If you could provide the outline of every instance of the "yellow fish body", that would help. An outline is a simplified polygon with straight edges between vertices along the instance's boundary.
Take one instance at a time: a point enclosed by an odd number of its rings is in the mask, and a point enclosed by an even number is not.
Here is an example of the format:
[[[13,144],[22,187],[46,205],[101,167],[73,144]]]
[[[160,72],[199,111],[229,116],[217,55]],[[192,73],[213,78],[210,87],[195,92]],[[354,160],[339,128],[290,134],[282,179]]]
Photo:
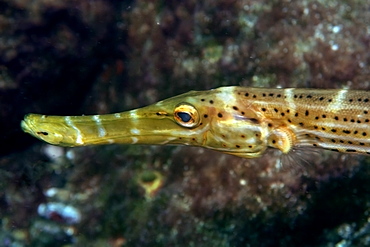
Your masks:
[[[55,145],[72,147],[89,145],[118,143],[123,144],[178,144],[199,146],[243,157],[250,158],[260,157],[270,147],[279,149],[284,153],[288,153],[296,147],[317,147],[347,153],[370,154],[370,91],[339,89],[302,89],[290,88],[282,89],[260,88],[252,88],[232,86],[219,88],[207,91],[193,91],[167,99],[146,107],[125,112],[105,115],[81,116],[49,116],[34,114],[27,114],[20,125],[24,131],[42,140]]]

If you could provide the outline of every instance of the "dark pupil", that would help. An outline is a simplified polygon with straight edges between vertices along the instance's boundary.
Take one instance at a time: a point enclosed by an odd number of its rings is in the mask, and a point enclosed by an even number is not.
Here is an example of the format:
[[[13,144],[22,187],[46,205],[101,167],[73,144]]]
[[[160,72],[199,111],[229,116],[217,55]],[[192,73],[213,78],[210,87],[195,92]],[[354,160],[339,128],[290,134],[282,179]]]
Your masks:
[[[183,122],[188,122],[192,119],[191,118],[190,114],[189,114],[185,112],[178,112],[177,115]]]

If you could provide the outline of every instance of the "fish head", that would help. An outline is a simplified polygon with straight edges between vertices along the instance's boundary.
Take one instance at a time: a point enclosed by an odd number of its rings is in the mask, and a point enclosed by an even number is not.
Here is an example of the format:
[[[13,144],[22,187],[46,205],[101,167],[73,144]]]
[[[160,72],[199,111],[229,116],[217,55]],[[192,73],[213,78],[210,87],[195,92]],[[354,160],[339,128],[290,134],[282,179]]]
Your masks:
[[[266,148],[266,137],[267,133],[262,121],[258,120],[261,118],[248,101],[242,100],[235,87],[224,87],[207,91],[193,91],[167,99],[148,106],[120,113],[102,115],[80,116],[49,116],[34,114],[27,115],[21,124],[23,131],[51,144],[70,147],[90,145],[120,143],[125,144],[146,144],[155,145],[174,144],[199,146],[235,155],[249,158],[258,157]]]
[[[169,138],[163,143],[199,146],[235,155],[248,158],[259,157],[265,150],[267,145],[265,141],[268,134],[267,128],[261,120],[261,116],[252,106],[248,101],[240,99],[235,87],[224,87],[213,90],[205,91],[192,91],[157,103],[148,107],[156,109],[157,115],[167,119],[154,128],[163,132],[162,137],[166,136]],[[150,112],[148,109],[142,108],[146,112]]]

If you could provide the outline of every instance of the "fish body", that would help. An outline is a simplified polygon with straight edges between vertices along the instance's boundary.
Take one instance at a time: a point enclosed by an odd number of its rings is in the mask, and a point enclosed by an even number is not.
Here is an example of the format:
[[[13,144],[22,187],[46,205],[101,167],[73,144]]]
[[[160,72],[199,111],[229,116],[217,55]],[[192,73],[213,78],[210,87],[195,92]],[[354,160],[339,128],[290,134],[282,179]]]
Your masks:
[[[370,91],[339,89],[305,89],[289,88],[283,89],[261,88],[254,88],[231,86],[205,91],[193,91],[170,98],[142,108],[115,114],[84,116],[50,116],[34,114],[27,114],[21,124],[23,131],[51,144],[70,147],[90,145],[119,143],[124,144],[177,144],[199,146],[247,158],[253,158],[261,156],[268,148],[277,148],[283,153],[289,153],[295,148],[316,147],[346,153],[370,154]]]

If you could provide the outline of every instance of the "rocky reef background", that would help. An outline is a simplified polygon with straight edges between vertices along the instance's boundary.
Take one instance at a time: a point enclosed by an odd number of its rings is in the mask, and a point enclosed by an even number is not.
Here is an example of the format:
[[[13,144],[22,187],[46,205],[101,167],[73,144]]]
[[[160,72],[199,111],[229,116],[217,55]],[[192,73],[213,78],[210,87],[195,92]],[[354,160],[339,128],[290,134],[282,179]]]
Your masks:
[[[73,148],[52,147],[21,132],[19,124],[24,115],[29,112],[57,115],[103,114],[136,108],[191,90],[204,90],[226,85],[370,89],[370,2],[361,0],[275,1],[242,0],[168,1],[38,0],[34,1],[0,0],[0,155],[0,246],[370,246],[370,158],[322,151],[298,154],[299,162],[292,162],[282,168],[275,166],[280,154],[272,151],[260,159],[248,160],[199,148],[154,146],[108,146]]]

